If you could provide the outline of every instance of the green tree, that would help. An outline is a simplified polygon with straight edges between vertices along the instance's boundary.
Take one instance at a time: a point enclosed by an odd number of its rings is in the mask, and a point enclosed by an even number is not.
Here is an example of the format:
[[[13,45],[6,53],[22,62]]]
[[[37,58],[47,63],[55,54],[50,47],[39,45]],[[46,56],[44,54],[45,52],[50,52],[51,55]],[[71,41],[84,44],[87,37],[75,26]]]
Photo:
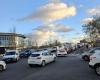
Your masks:
[[[100,16],[97,16],[93,17],[93,20],[88,22],[88,23],[82,25],[84,26],[82,26],[85,33],[90,37],[91,41],[95,41],[96,39],[100,38]]]

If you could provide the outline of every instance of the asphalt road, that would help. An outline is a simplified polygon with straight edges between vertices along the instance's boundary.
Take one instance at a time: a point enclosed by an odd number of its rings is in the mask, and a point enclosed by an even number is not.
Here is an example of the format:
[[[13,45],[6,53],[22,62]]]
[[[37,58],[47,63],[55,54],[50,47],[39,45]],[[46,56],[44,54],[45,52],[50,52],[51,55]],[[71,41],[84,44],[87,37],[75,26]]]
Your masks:
[[[93,70],[88,67],[88,62],[86,62],[82,60],[81,59],[79,56],[71,56],[71,55],[67,57],[61,57],[57,58],[56,62],[52,63],[49,64],[44,67],[35,66],[32,68],[29,67],[27,63],[27,59],[23,59],[16,63],[13,63],[7,64],[7,70],[3,72],[0,72],[0,80],[100,80],[100,77],[95,74],[94,70]]]

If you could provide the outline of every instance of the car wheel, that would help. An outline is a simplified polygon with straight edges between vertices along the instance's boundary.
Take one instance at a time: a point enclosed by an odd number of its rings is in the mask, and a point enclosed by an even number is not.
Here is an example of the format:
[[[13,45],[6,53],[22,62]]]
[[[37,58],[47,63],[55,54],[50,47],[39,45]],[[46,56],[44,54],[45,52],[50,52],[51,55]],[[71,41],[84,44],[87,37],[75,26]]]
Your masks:
[[[16,58],[15,61],[16,62],[19,60]]]
[[[84,60],[87,61],[89,61],[89,57],[88,56],[84,56]]]
[[[33,67],[33,65],[31,64],[28,65],[31,67]]]
[[[3,71],[3,67],[4,66],[0,65],[0,71]]]
[[[44,60],[43,60],[41,65],[43,68],[46,64]]]
[[[97,65],[95,69],[97,75],[98,74],[100,77],[100,65]]]
[[[56,57],[54,57],[54,63],[56,61]]]

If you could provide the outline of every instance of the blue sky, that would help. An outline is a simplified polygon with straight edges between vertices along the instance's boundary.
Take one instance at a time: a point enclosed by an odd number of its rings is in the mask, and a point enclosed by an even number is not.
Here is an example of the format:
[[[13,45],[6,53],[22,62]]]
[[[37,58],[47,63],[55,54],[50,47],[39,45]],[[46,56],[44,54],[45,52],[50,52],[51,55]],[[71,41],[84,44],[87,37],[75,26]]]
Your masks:
[[[19,21],[17,20],[23,18],[28,15],[29,15],[34,12],[39,8],[44,5],[48,4],[51,1],[49,0],[0,0],[0,29],[1,27],[0,32],[7,32],[11,31],[11,30],[15,25],[16,29],[16,32],[20,33],[25,34],[32,32],[32,28],[33,29],[43,24],[41,21],[35,20],[31,20]],[[88,9],[90,9],[98,7],[100,4],[100,0],[60,0],[60,2],[62,2],[71,6],[75,6],[76,8],[76,15],[71,17],[62,19],[55,22],[56,23],[63,24],[69,26],[75,30],[67,33],[64,33],[70,37],[72,36],[72,37],[77,35],[78,32],[80,36],[83,32],[82,31],[82,23],[81,21],[86,18],[91,16],[87,13]]]

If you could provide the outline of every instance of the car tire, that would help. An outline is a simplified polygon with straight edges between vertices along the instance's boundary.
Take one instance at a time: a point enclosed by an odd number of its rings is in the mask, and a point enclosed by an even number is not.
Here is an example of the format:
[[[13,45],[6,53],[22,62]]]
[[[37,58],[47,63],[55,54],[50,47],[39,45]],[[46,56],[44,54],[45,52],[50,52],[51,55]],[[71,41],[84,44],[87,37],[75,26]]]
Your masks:
[[[96,66],[95,69],[96,74],[100,76],[100,64]]]
[[[43,60],[41,64],[41,65],[43,68],[46,64],[47,63]]]
[[[88,56],[84,56],[83,58],[85,61],[89,61],[89,57]]]
[[[54,57],[54,63],[56,61],[56,57]]]
[[[4,69],[2,65],[0,65],[0,71],[3,71]]]
[[[19,60],[16,58],[15,61],[16,62]]]
[[[33,64],[29,64],[28,63],[29,67],[33,67]]]

